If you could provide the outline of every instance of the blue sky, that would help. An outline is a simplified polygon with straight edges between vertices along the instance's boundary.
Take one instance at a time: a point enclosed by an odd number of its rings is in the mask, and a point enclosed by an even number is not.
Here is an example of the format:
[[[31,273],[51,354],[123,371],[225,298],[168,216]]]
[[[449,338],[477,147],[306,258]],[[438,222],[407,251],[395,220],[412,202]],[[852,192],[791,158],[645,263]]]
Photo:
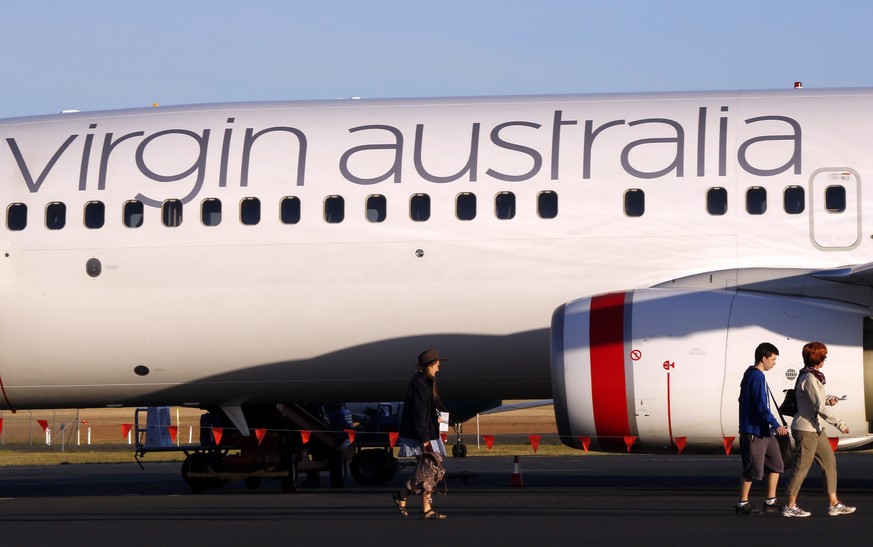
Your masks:
[[[522,1],[510,0],[378,1],[295,0],[243,1],[214,0],[123,2],[111,1],[5,0],[0,10],[0,117],[51,113],[70,108],[85,110],[225,101],[515,94],[787,88],[800,79],[808,88],[873,86],[873,44],[868,27],[873,19],[873,2],[858,0],[831,2],[800,0],[738,0],[722,2],[703,0]]]

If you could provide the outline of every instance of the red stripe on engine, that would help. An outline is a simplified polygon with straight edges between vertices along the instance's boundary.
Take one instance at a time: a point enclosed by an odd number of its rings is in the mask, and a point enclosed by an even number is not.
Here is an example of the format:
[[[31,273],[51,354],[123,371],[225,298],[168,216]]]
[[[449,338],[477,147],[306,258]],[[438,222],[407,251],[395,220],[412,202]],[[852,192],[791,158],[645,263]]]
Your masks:
[[[624,338],[624,318],[625,292],[594,297],[591,302],[589,338],[590,344],[590,363],[593,411],[596,432],[602,443],[612,440],[621,441],[623,437],[630,434],[625,371]]]

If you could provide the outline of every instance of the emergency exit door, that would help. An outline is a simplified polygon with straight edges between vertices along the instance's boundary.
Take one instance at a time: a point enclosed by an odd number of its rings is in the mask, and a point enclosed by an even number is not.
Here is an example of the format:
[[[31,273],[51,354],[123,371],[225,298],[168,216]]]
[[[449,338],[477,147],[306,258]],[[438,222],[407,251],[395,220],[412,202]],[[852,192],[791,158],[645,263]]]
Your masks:
[[[860,243],[861,225],[860,196],[860,181],[857,172],[851,169],[821,169],[812,174],[810,197],[810,232],[813,245],[824,250],[850,250]]]

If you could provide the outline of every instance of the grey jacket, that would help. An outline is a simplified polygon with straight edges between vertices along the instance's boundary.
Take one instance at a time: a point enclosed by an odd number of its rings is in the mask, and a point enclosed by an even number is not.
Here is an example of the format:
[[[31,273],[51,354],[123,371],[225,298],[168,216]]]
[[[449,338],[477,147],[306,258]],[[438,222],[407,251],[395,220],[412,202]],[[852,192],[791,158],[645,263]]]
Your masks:
[[[792,430],[821,433],[824,426],[823,420],[841,430],[847,425],[834,414],[831,406],[826,405],[826,395],[823,384],[812,374],[806,372],[798,378],[795,388],[798,412],[794,416],[791,426]]]

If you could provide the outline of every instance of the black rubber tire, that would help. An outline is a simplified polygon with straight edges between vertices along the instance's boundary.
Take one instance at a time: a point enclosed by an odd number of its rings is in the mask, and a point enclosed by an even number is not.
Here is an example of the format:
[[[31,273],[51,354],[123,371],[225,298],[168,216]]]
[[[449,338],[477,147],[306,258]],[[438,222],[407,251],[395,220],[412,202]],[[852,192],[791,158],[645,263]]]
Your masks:
[[[364,486],[384,485],[392,479],[397,469],[396,461],[390,453],[382,449],[371,449],[358,452],[350,463],[350,470],[353,478],[360,484]]]

